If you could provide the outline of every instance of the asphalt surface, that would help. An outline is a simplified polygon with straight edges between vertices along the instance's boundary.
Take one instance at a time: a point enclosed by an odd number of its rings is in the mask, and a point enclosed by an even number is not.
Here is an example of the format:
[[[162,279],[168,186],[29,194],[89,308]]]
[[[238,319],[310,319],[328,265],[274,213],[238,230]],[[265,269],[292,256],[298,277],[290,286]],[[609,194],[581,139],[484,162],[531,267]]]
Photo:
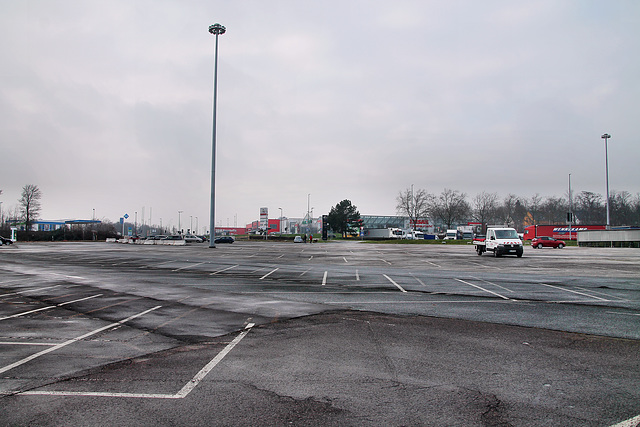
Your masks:
[[[608,426],[627,420],[629,426],[640,425],[640,329],[640,251],[636,249],[565,248],[561,250],[526,248],[524,258],[477,256],[471,246],[435,245],[392,245],[336,242],[315,244],[237,242],[232,245],[171,247],[96,243],[32,243],[0,247],[0,425],[383,425]]]

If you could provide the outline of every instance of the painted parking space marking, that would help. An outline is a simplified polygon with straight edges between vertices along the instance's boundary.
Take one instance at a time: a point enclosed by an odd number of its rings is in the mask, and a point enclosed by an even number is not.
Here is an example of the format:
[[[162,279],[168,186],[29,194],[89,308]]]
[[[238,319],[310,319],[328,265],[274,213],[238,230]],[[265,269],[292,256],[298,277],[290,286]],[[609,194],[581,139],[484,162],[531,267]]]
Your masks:
[[[2,341],[1,340],[0,345],[14,345],[35,346],[53,346],[58,345],[55,343],[48,343],[28,342],[16,342],[6,341]]]
[[[408,292],[397,283],[387,275],[385,274],[382,275],[394,285],[400,289],[403,293],[404,293]]]
[[[415,280],[419,282],[422,286],[426,286],[424,282],[413,274],[414,273],[411,273],[412,277],[414,277]]]
[[[592,298],[598,300],[606,302],[610,301],[609,300],[592,295],[585,293],[576,291],[569,289],[565,289],[561,287],[547,284],[543,283],[538,283],[541,285],[549,287],[567,292],[573,293],[584,296]]]
[[[238,264],[222,269],[218,270],[210,274],[210,275],[214,275],[226,271],[230,270],[239,266],[239,264]]]
[[[508,292],[516,292],[512,290],[497,284],[486,280],[475,277],[471,277],[475,280],[488,284],[498,287]]]
[[[34,313],[51,309],[58,307],[60,307],[77,302],[86,300],[102,296],[102,294],[98,294],[92,296],[79,299],[51,306],[44,307],[24,312],[14,314],[9,316],[1,317],[0,320],[1,321],[8,319],[19,317],[27,315]]]
[[[310,268],[307,269],[300,274],[299,276],[303,276],[304,275],[312,269]]]
[[[482,287],[463,280],[456,278],[453,279],[455,280],[468,285],[474,287],[483,291],[494,295],[506,300],[509,300],[510,298],[505,296],[489,290]]]
[[[621,422],[610,427],[637,427],[640,423],[640,415],[637,416]]]
[[[228,344],[190,380],[175,394],[149,393],[128,393],[106,392],[83,392],[61,391],[40,391],[36,390],[21,392],[18,394],[23,395],[58,396],[98,397],[144,398],[157,399],[182,399],[189,395],[205,378],[231,351],[251,330],[256,325],[250,322],[241,333]]]
[[[328,271],[325,271],[323,277],[322,282],[322,286],[325,286],[327,281]]]
[[[280,269],[278,268],[276,268],[272,270],[266,274],[262,276],[259,280],[262,280],[269,276],[278,270]]]
[[[627,313],[619,312],[607,311],[606,313],[610,314],[621,315],[636,316],[640,316],[640,313]]]
[[[172,270],[172,272],[176,272],[180,271],[200,265],[208,263],[206,262],[200,262],[198,263],[197,263],[189,265],[179,268]]]
[[[131,316],[125,319],[107,325],[56,345],[42,351],[29,356],[4,367],[0,368],[0,374],[4,373],[39,357],[60,349],[106,330],[122,325],[134,319],[160,308],[162,306],[157,306],[152,308]]]
[[[42,290],[55,288],[60,286],[62,285],[53,285],[55,286],[50,286],[41,288],[31,289],[23,291],[14,292],[0,295],[0,298],[4,297],[9,296],[19,295],[31,292],[34,292]]]

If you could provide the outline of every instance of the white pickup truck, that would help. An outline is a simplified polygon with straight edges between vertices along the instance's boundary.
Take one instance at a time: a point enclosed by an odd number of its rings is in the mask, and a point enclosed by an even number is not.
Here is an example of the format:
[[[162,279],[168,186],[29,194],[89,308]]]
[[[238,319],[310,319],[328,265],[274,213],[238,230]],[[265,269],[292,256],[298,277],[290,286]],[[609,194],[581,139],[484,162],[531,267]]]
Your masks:
[[[485,251],[491,251],[496,258],[506,254],[514,254],[518,257],[522,257],[523,253],[523,244],[516,230],[512,228],[502,227],[489,227],[487,229],[485,238],[475,238],[473,241],[478,255],[482,255]]]

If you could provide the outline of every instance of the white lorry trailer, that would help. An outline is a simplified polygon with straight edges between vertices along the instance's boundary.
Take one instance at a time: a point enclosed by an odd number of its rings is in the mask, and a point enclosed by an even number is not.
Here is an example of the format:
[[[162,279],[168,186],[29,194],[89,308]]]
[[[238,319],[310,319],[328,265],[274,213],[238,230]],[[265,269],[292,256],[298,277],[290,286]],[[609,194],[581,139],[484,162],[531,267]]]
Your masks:
[[[516,230],[512,228],[504,227],[489,227],[487,229],[485,238],[475,238],[473,241],[477,254],[480,255],[487,251],[493,252],[494,257],[498,257],[508,254],[514,254],[518,257],[522,257],[523,253],[523,244]]]
[[[383,228],[381,229],[366,229],[364,233],[364,238],[377,239],[398,239],[403,237],[403,231],[399,228]]]

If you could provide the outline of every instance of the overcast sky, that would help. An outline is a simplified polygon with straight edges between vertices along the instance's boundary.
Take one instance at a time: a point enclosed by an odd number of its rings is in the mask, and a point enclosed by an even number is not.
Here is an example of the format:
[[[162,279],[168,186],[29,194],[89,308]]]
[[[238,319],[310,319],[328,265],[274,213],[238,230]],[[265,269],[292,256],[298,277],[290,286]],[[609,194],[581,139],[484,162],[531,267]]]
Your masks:
[[[259,218],[259,208],[269,207],[269,217],[303,217],[309,201],[316,217],[347,198],[365,215],[395,215],[397,193],[412,186],[437,194],[447,187],[467,194],[469,200],[481,191],[522,196],[565,196],[570,173],[574,193],[585,190],[605,194],[605,150],[601,134],[609,132],[610,190],[640,193],[640,4],[637,0],[515,1],[297,1],[119,1],[15,1],[3,1],[0,16],[0,186],[3,211],[16,207],[23,185],[35,184],[43,191],[41,218],[51,220],[96,218],[117,221],[126,213],[159,223],[177,225],[179,210],[185,229],[192,217],[202,230],[209,222],[214,38],[207,28],[218,21],[228,29],[219,39],[216,225],[243,225]]]

